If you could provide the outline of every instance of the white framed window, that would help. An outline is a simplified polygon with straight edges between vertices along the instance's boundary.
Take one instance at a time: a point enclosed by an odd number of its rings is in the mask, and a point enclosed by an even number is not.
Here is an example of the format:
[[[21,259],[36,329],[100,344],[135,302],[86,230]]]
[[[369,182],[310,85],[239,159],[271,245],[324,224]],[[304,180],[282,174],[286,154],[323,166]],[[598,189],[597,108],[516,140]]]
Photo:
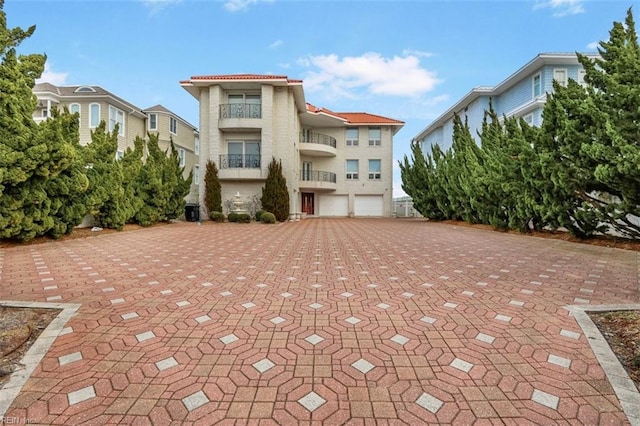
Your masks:
[[[261,168],[261,160],[260,141],[229,140],[227,143],[227,155],[222,157],[222,163],[225,167],[224,168]]]
[[[177,134],[177,119],[173,117],[170,117],[170,133],[175,134],[173,135]]]
[[[532,82],[532,87],[533,97],[536,98],[542,95],[542,91],[541,74],[538,73],[533,77]]]
[[[112,106],[109,106],[109,131],[113,131],[117,123],[118,127],[118,134],[122,136],[125,134],[124,127],[124,112]]]
[[[42,116],[43,118],[47,118],[48,116],[48,112],[50,111],[46,108],[45,107],[42,111]]]
[[[76,113],[80,114],[81,112],[81,107],[79,103],[73,103],[69,105],[69,112],[73,114]]]
[[[184,167],[186,162],[186,152],[183,148],[179,148],[178,152],[179,160],[179,165],[180,167]]]
[[[586,75],[586,72],[584,68],[580,68],[578,71],[578,78],[577,83],[578,83],[583,86],[587,85],[584,79]]]
[[[199,137],[197,136],[195,136],[194,143],[194,151],[195,155],[200,155],[200,144]]]
[[[90,113],[89,128],[95,128],[99,126],[100,120],[101,111],[100,110],[100,105],[96,103],[93,103],[89,105]]]
[[[369,128],[369,146],[380,146],[381,144],[381,129],[379,128]]]
[[[196,185],[198,185],[200,180],[200,170],[198,165],[195,165],[193,169],[193,179],[192,183]]]
[[[118,160],[122,159],[124,155],[124,151],[120,150],[117,150],[116,152],[115,159]]]
[[[529,125],[533,125],[533,113],[529,113],[523,117],[524,121]]]
[[[553,76],[554,80],[558,82],[559,85],[563,86],[567,86],[568,79],[567,78],[567,69],[565,68],[554,68],[553,72]]]
[[[345,134],[346,146],[358,146],[359,142],[358,129],[356,128],[347,128]]]
[[[380,180],[381,178],[381,160],[379,159],[370,159],[369,161],[368,159],[369,167],[368,178],[371,180]]]
[[[81,124],[81,107],[79,103],[73,103],[69,105],[69,112],[73,114],[77,113],[78,115],[78,123]]]
[[[352,160],[346,160],[346,179],[349,180],[355,180],[359,179],[359,160],[355,159],[350,159]]]
[[[224,112],[222,118],[261,118],[261,95],[257,94],[235,93],[237,94],[228,94],[228,110]]]
[[[156,113],[150,113],[148,116],[148,130],[151,131],[157,131],[158,129],[158,122],[157,118],[158,118]]]

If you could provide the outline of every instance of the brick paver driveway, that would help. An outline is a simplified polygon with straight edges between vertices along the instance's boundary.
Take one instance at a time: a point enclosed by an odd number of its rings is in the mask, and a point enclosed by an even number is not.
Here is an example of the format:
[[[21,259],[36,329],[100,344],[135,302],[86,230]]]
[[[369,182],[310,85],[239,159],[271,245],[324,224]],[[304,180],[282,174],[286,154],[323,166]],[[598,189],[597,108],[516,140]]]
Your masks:
[[[185,223],[124,233],[0,250],[0,300],[45,301],[81,304],[8,409],[5,419],[44,424],[217,424],[378,424],[479,423],[494,424],[623,424],[628,421],[582,330],[565,307],[573,304],[638,303],[638,253],[499,233],[414,220],[368,219],[318,219],[277,225]]]

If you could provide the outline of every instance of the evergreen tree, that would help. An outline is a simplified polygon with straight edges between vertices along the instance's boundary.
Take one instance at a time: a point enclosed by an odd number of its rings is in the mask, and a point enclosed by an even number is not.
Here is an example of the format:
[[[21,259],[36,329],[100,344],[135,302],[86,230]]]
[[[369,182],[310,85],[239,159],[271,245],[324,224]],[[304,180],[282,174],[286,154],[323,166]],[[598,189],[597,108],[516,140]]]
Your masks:
[[[411,163],[405,154],[403,161],[398,163],[401,171],[402,188],[412,199],[414,208],[424,217],[435,220],[442,220],[446,219],[444,212],[439,209],[436,198],[436,194],[438,190],[435,178],[435,171],[431,155],[423,155],[419,142],[413,141],[411,145]]]
[[[143,164],[143,155],[145,143],[142,138],[138,137],[134,140],[134,149],[127,148],[120,162],[122,169],[123,178],[124,204],[109,206],[103,206],[103,210],[106,207],[108,212],[110,208],[117,209],[123,209],[122,215],[126,218],[125,223],[135,222],[135,215],[142,207],[144,203],[142,199],[138,188],[139,176],[142,170]]]
[[[262,192],[261,202],[263,210],[273,213],[278,221],[284,221],[288,219],[290,211],[290,205],[289,194],[285,178],[283,174],[281,161],[276,161],[274,157],[268,168],[268,175],[264,186]]]
[[[48,148],[48,160],[52,166],[47,168],[48,177],[33,176],[32,180],[44,179],[44,184],[53,217],[53,227],[46,232],[52,237],[57,238],[64,234],[72,233],[74,227],[80,224],[89,211],[87,204],[87,190],[89,186],[89,181],[86,174],[87,170],[87,165],[83,158],[83,148],[79,142],[79,130],[78,115],[69,113],[66,107],[62,113],[54,109],[51,117],[39,125],[37,139]]]
[[[169,220],[179,218],[185,211],[185,207],[186,203],[185,198],[189,193],[193,175],[190,171],[188,178],[183,178],[185,166],[180,166],[180,159],[172,139],[170,146],[170,151],[165,153],[163,161],[163,185],[168,197],[165,209],[164,220]]]
[[[164,219],[164,214],[170,195],[163,184],[164,172],[164,164],[166,157],[159,148],[157,134],[149,134],[145,145],[148,153],[146,160],[142,166],[136,182],[136,194],[140,199],[142,203],[140,207],[136,212],[134,218],[137,223],[143,226],[149,226],[159,221]]]
[[[204,178],[205,191],[204,200],[205,207],[209,215],[213,212],[222,212],[222,203],[221,186],[218,175],[218,170],[216,165],[213,161],[209,160],[206,165],[206,170]]]
[[[34,33],[35,25],[25,31],[20,28],[7,29],[6,24],[6,15],[3,10],[4,2],[0,1],[0,238],[13,238],[26,241],[40,235],[49,234],[55,236],[70,232],[86,212],[82,205],[86,182],[78,149],[77,118],[65,112],[53,116],[39,126],[33,121],[32,114],[36,106],[36,99],[32,92],[35,81],[42,73],[46,58],[43,54],[18,55],[15,48]]]
[[[117,126],[111,133],[106,130],[106,124],[103,120],[98,127],[91,134],[91,142],[85,149],[85,161],[87,165],[87,173],[89,180],[88,205],[97,225],[103,227],[121,230],[133,213],[130,206],[130,201],[127,196],[126,185],[124,178],[123,162],[116,159],[118,132]]]
[[[463,122],[456,113],[453,119],[453,139],[450,160],[448,164],[448,191],[451,208],[456,218],[471,223],[479,222],[478,212],[476,206],[480,192],[480,176],[482,165],[482,153],[472,136],[467,122]]]

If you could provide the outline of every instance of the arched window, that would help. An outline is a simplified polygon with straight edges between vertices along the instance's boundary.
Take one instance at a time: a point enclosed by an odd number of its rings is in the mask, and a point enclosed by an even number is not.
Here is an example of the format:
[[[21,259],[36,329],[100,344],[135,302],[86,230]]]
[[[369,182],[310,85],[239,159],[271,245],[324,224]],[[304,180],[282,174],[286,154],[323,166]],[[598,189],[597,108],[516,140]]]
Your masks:
[[[100,116],[101,114],[100,105],[96,103],[92,103],[91,105],[90,103],[90,115],[89,126],[90,128],[94,128],[98,126],[100,122]]]
[[[73,103],[69,105],[69,112],[73,114],[76,113],[78,113],[79,117],[79,121],[80,123],[81,115],[81,105],[78,103]]]

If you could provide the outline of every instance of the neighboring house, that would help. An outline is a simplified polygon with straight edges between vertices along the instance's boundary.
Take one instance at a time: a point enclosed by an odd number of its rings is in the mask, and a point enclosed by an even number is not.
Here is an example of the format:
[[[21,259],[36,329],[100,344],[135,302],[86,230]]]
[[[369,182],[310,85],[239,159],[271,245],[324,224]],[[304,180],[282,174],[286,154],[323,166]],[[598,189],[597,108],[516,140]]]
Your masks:
[[[170,140],[172,139],[185,168],[184,176],[187,177],[192,170],[197,175],[199,137],[197,128],[162,106],[159,105],[143,110],[99,86],[58,86],[48,83],[38,83],[32,90],[39,101],[33,117],[38,123],[52,115],[52,110],[67,107],[71,113],[78,112],[80,116],[79,134],[81,144],[86,145],[91,142],[91,132],[104,120],[107,124],[107,130],[112,131],[118,123],[118,147],[116,156],[120,158],[128,148],[133,149],[136,136],[146,138],[148,132],[156,132],[159,136],[159,146],[164,152],[169,149]],[[198,192],[197,184],[198,180],[194,178],[191,194],[187,197],[187,201],[196,201]]]
[[[543,53],[538,55],[498,85],[489,87],[476,87],[413,138],[413,140],[419,142],[424,153],[430,152],[431,146],[437,143],[443,150],[451,147],[453,134],[453,117],[456,112],[463,120],[467,120],[473,137],[477,139],[477,133],[481,130],[484,112],[489,109],[490,103],[499,117],[523,117],[530,125],[539,126],[542,120],[542,115],[547,93],[553,92],[553,80],[557,80],[562,85],[566,85],[571,78],[580,84],[584,84],[584,70],[579,62],[575,53]],[[593,58],[599,57],[594,54],[584,54]]]
[[[273,158],[281,161],[290,196],[290,213],[292,218],[308,216],[392,216],[392,154],[393,135],[405,124],[400,121],[367,113],[340,113],[306,104],[302,81],[290,79],[285,75],[228,75],[194,76],[180,84],[199,101],[201,140],[200,170],[204,170],[208,160],[215,162],[219,170],[223,204],[239,192],[243,198],[260,196],[268,173],[268,166]],[[205,187],[200,184],[200,198],[202,204]]]

